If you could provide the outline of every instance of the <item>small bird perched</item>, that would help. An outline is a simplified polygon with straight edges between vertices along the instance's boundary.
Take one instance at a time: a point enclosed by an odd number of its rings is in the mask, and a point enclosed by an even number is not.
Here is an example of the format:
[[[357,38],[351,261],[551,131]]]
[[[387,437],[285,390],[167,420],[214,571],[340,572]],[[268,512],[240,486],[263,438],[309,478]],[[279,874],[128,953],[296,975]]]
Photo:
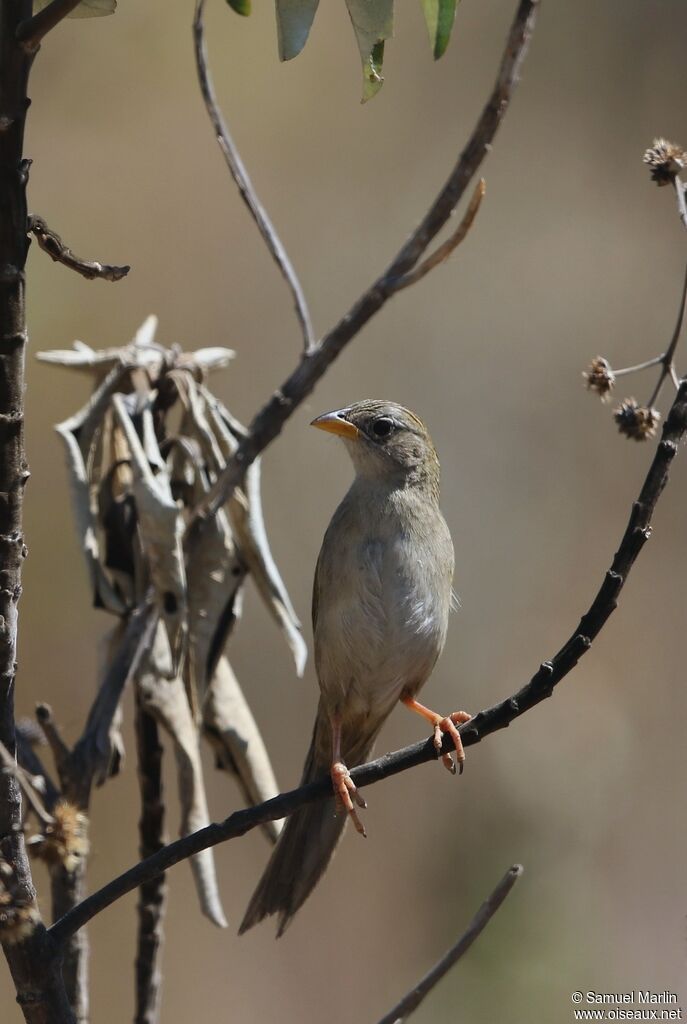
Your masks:
[[[335,513],[324,536],[315,574],[312,611],[316,667],[321,693],[310,747],[300,785],[312,782],[328,771],[332,778],[333,797],[301,807],[288,820],[240,926],[240,934],[271,914],[279,914],[279,936],[325,872],[349,816],[360,834],[367,835],[354,805],[367,807],[348,770],[366,761],[383,723],[398,700],[432,723],[436,748],[440,750],[444,731],[453,737],[461,772],[465,756],[457,726],[471,717],[461,710],[443,718],[414,699],[431,672],[445,642],[452,597],[454,554],[450,533],[439,508],[439,460],[425,425],[411,411],[388,401],[366,400],[316,418],[311,425],[341,436],[353,462],[357,476]],[[453,773],[456,769],[450,753],[441,758]]]

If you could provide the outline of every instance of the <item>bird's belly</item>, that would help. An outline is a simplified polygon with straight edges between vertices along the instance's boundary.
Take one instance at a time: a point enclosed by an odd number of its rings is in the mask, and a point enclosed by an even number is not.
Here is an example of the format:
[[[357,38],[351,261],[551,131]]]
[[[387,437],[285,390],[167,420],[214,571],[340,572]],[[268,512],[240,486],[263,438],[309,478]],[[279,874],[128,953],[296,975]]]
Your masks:
[[[352,564],[353,571],[327,605],[327,610],[319,615],[316,634],[316,657],[319,680],[323,695],[333,709],[339,707],[348,714],[386,715],[405,689],[417,690],[428,678],[445,641],[447,602],[426,581],[422,565],[409,560],[397,559],[390,565],[388,557],[382,560],[374,549]]]

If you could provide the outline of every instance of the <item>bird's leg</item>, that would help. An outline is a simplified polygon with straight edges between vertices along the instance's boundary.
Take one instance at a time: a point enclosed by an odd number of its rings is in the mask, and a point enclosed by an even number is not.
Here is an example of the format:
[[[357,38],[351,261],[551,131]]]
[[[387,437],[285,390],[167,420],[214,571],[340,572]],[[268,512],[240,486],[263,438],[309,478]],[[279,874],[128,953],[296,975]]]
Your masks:
[[[465,755],[461,738],[455,723],[462,724],[470,720],[472,716],[464,711],[457,711],[448,716],[444,717],[421,704],[412,697],[402,697],[401,702],[409,709],[419,714],[434,726],[434,744],[437,752],[441,751],[443,738],[441,733],[448,733],[454,741],[459,771],[462,775],[465,759]],[[441,758],[445,766],[453,775],[457,771],[451,753],[445,753]]]
[[[341,758],[341,723],[338,717],[332,716],[331,720],[332,738],[332,763],[330,773],[337,806],[342,807],[349,814],[356,829],[362,836],[366,838],[366,831],[353,805],[352,797],[361,809],[367,807],[366,801],[359,792],[352,779],[349,770]]]

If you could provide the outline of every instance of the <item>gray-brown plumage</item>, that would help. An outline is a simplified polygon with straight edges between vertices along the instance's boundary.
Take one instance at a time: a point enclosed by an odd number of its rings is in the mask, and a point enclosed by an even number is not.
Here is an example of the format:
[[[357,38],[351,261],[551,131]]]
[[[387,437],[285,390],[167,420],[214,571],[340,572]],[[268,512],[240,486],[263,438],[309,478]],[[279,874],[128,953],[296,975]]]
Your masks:
[[[435,741],[440,747],[443,730],[453,734],[460,764],[464,758],[455,723],[469,718],[461,711],[446,719],[419,704],[414,698],[429,676],[444,645],[451,602],[454,558],[450,533],[439,508],[439,461],[426,428],[414,414],[392,402],[367,400],[314,420],[313,425],[341,436],[356,468],[355,480],[336,511],[325,534],[316,569],[313,596],[313,619],[316,667],[321,693],[316,720],[301,785],[330,772],[336,797],[308,805],[290,816],[242,921],[241,933],[270,914],[279,914],[279,936],[324,873],[350,815],[359,832],[366,834],[353,803],[366,806],[347,770],[367,760],[383,722],[399,699],[428,719],[435,728]]]

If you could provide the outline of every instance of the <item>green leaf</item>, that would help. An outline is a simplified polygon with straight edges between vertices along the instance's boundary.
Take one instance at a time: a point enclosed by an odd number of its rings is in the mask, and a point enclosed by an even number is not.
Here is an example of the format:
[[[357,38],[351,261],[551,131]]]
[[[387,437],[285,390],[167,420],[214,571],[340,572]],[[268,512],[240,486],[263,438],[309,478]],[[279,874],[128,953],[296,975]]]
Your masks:
[[[69,17],[76,18],[86,18],[103,16],[113,14],[116,9],[117,0],[82,0],[70,14]],[[44,8],[48,6],[50,0],[34,0],[33,7],[33,14],[37,13]]]
[[[299,54],[303,48],[307,40],[319,2],[319,0],[276,0],[276,8],[278,35],[279,56],[282,61],[290,60]]]
[[[457,0],[421,0],[433,53],[434,59],[438,59],[446,52],[454,22]]]
[[[237,13],[244,16],[250,15],[251,11],[251,0],[227,0],[230,7]]]
[[[384,81],[382,73],[382,68],[384,52],[384,42],[378,42],[373,48],[372,52],[367,60],[363,65],[363,74],[364,78],[362,102],[366,102],[374,96],[380,89]]]
[[[361,56],[363,69],[363,102],[367,101],[378,92],[383,83],[382,68],[385,40],[393,35],[393,0],[345,0],[356,36]]]

